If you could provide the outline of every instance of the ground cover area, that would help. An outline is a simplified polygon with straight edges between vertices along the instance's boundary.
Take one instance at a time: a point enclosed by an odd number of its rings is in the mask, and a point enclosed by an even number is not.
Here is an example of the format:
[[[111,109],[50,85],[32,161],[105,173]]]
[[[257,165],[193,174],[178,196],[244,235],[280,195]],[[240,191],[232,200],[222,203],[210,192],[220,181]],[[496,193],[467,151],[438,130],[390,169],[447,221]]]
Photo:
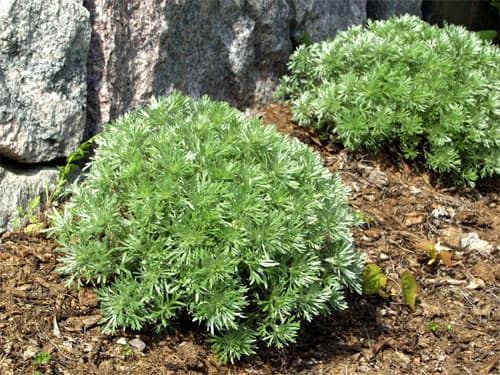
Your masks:
[[[500,241],[500,185],[499,179],[484,181],[475,189],[453,188],[415,164],[408,164],[388,152],[383,155],[353,154],[322,139],[313,132],[296,126],[287,107],[273,103],[251,113],[319,151],[329,169],[338,172],[351,190],[351,205],[364,213],[367,222],[354,230],[357,248],[367,254],[367,261],[378,264],[388,279],[386,290],[393,295],[386,300],[376,296],[351,296],[349,309],[304,325],[296,344],[284,350],[265,350],[234,365],[219,365],[205,341],[204,332],[184,318],[179,321],[177,332],[157,337],[152,333],[121,332],[114,336],[102,334],[98,324],[100,315],[96,299],[90,289],[73,290],[64,288],[62,278],[54,271],[57,266],[56,244],[42,235],[30,236],[23,233],[5,233],[0,240],[0,374],[331,374],[491,374],[500,372],[500,346],[498,340],[500,314],[498,281],[500,277],[499,251]],[[449,247],[452,253],[452,266],[428,265],[428,254],[414,245],[431,240]],[[418,285],[416,312],[412,312],[401,297],[400,278],[405,269],[415,274]]]

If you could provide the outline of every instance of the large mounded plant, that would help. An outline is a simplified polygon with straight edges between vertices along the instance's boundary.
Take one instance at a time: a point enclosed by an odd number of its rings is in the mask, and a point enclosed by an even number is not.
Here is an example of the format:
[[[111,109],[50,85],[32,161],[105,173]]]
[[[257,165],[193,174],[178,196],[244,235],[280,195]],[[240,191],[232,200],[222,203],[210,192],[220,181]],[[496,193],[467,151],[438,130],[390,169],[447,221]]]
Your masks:
[[[346,146],[355,150],[364,149],[377,151],[388,148],[399,149],[406,158],[411,160],[421,157],[430,169],[450,175],[456,182],[473,185],[478,178],[500,174],[500,49],[479,39],[475,34],[459,26],[449,25],[439,29],[413,16],[406,15],[385,21],[368,22],[366,28],[358,26],[338,34],[335,39],[301,47],[290,57],[289,66],[290,74],[282,79],[277,96],[286,97],[291,104],[295,119],[302,125],[312,124],[326,132],[335,134]]]
[[[71,186],[71,197],[60,212],[53,212],[50,232],[56,236],[62,254],[60,271],[69,275],[68,283],[91,284],[97,289],[106,330],[112,332],[121,327],[137,330],[150,325],[160,330],[169,326],[176,317],[186,313],[210,332],[210,340],[222,361],[232,360],[254,352],[259,342],[279,348],[295,340],[302,320],[309,320],[318,314],[346,307],[345,289],[360,291],[361,257],[354,248],[350,230],[357,221],[347,203],[347,194],[338,177],[323,167],[319,155],[297,141],[280,135],[273,127],[263,127],[259,120],[250,120],[225,103],[213,102],[204,97],[197,101],[175,92],[167,98],[154,99],[146,109],[134,111],[109,124],[96,138],[97,149],[81,183]]]

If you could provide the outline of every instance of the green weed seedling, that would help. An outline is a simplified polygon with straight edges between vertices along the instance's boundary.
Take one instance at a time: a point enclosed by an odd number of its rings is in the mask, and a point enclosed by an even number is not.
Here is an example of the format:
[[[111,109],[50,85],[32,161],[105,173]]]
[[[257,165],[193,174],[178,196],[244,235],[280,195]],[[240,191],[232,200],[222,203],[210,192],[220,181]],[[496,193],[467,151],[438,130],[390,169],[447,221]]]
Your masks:
[[[45,207],[50,207],[55,200],[62,198],[64,189],[68,182],[71,172],[78,167],[78,162],[84,159],[89,153],[95,138],[91,138],[80,145],[78,149],[67,157],[65,166],[59,168],[59,174],[55,189],[50,194],[49,189],[49,185],[45,186]],[[43,224],[35,212],[39,209],[42,202],[40,195],[36,195],[28,204],[28,206],[25,211],[22,207],[17,207],[18,218],[15,219],[13,226],[15,230],[19,230],[23,229],[25,233],[32,234],[42,232]]]
[[[71,174],[73,170],[79,167],[78,163],[85,159],[88,155],[94,143],[95,137],[92,137],[80,145],[77,150],[70,154],[66,159],[66,164],[59,168],[59,174],[57,183],[56,187],[52,193],[49,198],[49,202],[51,202],[62,197],[63,191],[67,184]]]
[[[28,204],[26,211],[21,207],[17,207],[18,218],[16,218],[13,225],[15,230],[20,230],[22,227],[26,233],[38,233],[42,227],[42,224],[35,213],[37,209],[40,205],[41,200],[40,196],[35,196]]]
[[[429,322],[427,326],[430,331],[436,336],[439,336],[445,333],[451,333],[453,326],[450,322],[445,327],[441,327],[438,323],[432,321],[430,322]]]
[[[44,351],[41,351],[35,355],[32,362],[34,367],[34,375],[41,375],[42,373],[40,367],[47,365],[50,361],[51,357],[50,354]]]
[[[130,345],[126,344],[122,346],[121,352],[123,356],[128,357],[132,355],[133,353],[133,351]]]
[[[440,327],[439,324],[438,324],[434,322],[429,322],[428,325],[429,330],[434,333],[437,333]]]

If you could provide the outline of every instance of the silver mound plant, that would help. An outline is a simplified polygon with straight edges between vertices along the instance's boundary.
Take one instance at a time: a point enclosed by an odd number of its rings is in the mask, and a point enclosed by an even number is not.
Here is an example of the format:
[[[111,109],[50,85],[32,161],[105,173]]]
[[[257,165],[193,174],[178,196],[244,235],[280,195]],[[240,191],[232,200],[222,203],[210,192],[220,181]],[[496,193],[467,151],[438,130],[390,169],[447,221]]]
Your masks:
[[[432,26],[414,16],[405,15],[385,21],[370,21],[366,27],[358,26],[338,34],[335,39],[300,47],[291,57],[288,65],[290,74],[282,79],[278,94],[291,104],[295,119],[302,125],[311,125],[320,129],[327,135],[333,135],[346,146],[354,150],[399,150],[407,160],[422,159],[429,169],[450,176],[455,183],[473,186],[478,178],[500,174],[500,49],[460,26],[447,25],[442,28]]]
[[[103,316],[104,331],[113,332],[120,328],[137,330],[154,326],[159,332],[171,326],[182,313],[207,329],[210,342],[223,362],[254,353],[259,345],[280,348],[296,340],[302,321],[309,321],[318,314],[346,308],[345,290],[360,292],[361,255],[353,248],[351,228],[358,221],[347,203],[347,191],[338,178],[323,167],[319,155],[303,144],[281,135],[272,126],[263,126],[258,119],[250,120],[225,103],[214,102],[205,97],[195,101],[174,91],[170,97],[153,99],[147,108],[131,112],[108,125],[96,137],[96,151],[85,171],[83,181],[71,186],[69,199],[61,210],[52,213],[50,234],[56,236],[61,256],[59,271],[68,275],[68,285],[90,284],[96,289]]]

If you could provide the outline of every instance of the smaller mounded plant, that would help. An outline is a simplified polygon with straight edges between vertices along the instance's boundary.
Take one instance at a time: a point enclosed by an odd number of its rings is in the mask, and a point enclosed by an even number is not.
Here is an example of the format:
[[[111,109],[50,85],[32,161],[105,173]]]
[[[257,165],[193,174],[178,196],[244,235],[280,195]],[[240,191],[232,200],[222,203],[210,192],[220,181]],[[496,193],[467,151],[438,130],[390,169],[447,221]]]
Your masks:
[[[366,28],[359,26],[338,34],[334,40],[299,47],[289,60],[290,75],[283,78],[277,96],[286,98],[291,103],[295,119],[302,125],[313,125],[328,133],[334,133],[348,148],[378,151],[389,148],[399,149],[405,158],[411,160],[422,157],[429,169],[450,175],[456,182],[473,185],[478,178],[500,174],[500,50],[459,26],[447,25],[441,29],[430,25],[416,17],[406,15],[385,21],[369,22]]]
[[[73,184],[70,197],[62,211],[52,212],[50,233],[56,235],[62,255],[60,271],[69,275],[68,283],[91,284],[97,289],[106,330],[112,332],[119,328],[139,329],[154,326],[159,331],[170,326],[177,316],[185,313],[208,330],[212,344],[222,361],[234,360],[254,352],[258,344],[280,348],[296,339],[301,322],[322,313],[346,307],[345,288],[360,292],[361,256],[354,248],[350,230],[357,221],[347,203],[347,194],[338,177],[323,167],[319,155],[297,141],[282,136],[272,127],[263,127],[258,120],[248,120],[241,113],[224,103],[212,102],[206,97],[196,101],[175,92],[169,97],[154,99],[148,108],[132,112],[106,127],[95,139],[96,149],[81,184]]]

